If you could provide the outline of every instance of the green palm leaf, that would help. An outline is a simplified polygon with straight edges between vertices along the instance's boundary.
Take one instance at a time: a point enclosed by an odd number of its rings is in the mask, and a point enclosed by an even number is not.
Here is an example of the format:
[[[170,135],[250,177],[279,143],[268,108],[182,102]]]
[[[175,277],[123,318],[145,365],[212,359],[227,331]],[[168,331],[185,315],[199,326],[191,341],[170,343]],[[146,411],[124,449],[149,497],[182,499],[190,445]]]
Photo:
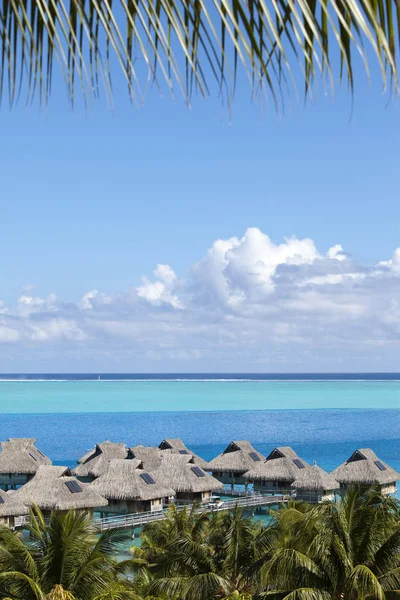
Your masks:
[[[138,600],[138,596],[131,583],[119,573],[114,557],[121,538],[120,532],[101,534],[96,539],[96,532],[88,515],[72,511],[64,513],[53,513],[47,523],[39,510],[35,507],[31,513],[29,543],[24,543],[17,533],[4,528],[0,528],[0,598],[10,597],[14,600]]]
[[[106,99],[110,103],[112,92],[111,75],[120,71],[127,83],[128,96],[135,102],[142,103],[150,84],[155,84],[161,91],[165,86],[173,95],[178,88],[188,102],[195,91],[204,96],[217,92],[230,106],[240,70],[244,73],[255,96],[263,95],[280,109],[285,92],[296,91],[298,83],[303,80],[308,93],[316,76],[326,78],[332,84],[334,75],[345,73],[350,87],[354,87],[354,54],[360,54],[368,76],[370,59],[374,55],[380,66],[384,86],[389,76],[397,90],[397,40],[399,36],[398,5],[394,0],[99,0],[2,0],[0,4],[0,99],[7,97],[10,105],[14,105],[23,93],[27,104],[36,95],[40,101],[48,103],[54,76],[64,81],[66,92],[71,104],[77,100],[77,87],[86,104],[99,94],[102,80]],[[341,64],[334,59],[338,50]]]

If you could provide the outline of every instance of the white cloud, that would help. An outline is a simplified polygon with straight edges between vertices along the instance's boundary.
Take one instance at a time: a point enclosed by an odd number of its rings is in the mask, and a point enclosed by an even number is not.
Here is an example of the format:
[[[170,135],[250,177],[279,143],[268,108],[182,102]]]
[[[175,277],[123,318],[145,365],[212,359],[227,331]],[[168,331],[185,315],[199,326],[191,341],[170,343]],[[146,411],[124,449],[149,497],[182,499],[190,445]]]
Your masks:
[[[17,310],[18,314],[23,315],[28,315],[33,313],[46,312],[56,312],[58,309],[58,299],[55,294],[51,294],[44,298],[30,296],[23,294],[18,299],[18,306]]]
[[[29,339],[36,342],[53,342],[61,340],[74,341],[81,342],[85,340],[87,336],[75,321],[62,318],[52,318],[37,324],[31,324],[30,332],[28,335]]]
[[[98,290],[92,290],[87,292],[83,295],[79,304],[80,307],[85,310],[91,310],[93,307],[93,301],[97,298],[99,293]]]
[[[335,259],[341,261],[346,260],[347,258],[346,254],[344,253],[342,245],[338,244],[337,244],[329,248],[327,253],[327,257],[332,260]]]
[[[33,286],[26,287],[13,307],[0,302],[0,356],[3,365],[7,364],[9,348],[13,348],[13,366],[18,355],[26,369],[40,355],[48,361],[57,360],[56,370],[63,367],[63,360],[74,361],[79,371],[101,366],[106,370],[148,370],[160,368],[172,370],[257,370],[257,365],[273,370],[328,370],[341,367],[355,370],[387,368],[396,369],[400,338],[400,248],[396,249],[390,259],[381,261],[373,267],[357,264],[338,243],[325,251],[318,250],[312,240],[289,237],[278,243],[255,227],[248,229],[243,236],[217,240],[204,255],[190,268],[186,277],[178,278],[171,265],[157,264],[152,279],[144,276],[140,284],[114,294],[106,294],[97,289],[84,291],[79,301],[70,303],[51,294],[43,298],[33,295]]]
[[[248,229],[242,239],[217,240],[208,252],[207,256],[195,265],[192,272],[195,279],[201,287],[206,286],[201,292],[212,292],[215,298],[228,306],[237,307],[247,301],[251,301],[269,294],[273,292],[275,287],[274,276],[278,267],[284,265],[294,265],[311,264],[319,255],[312,240],[308,239],[299,240],[294,237],[286,239],[284,243],[277,245],[265,234],[257,228],[253,227]]]
[[[378,264],[381,266],[388,267],[388,268],[396,273],[400,273],[400,248],[397,248],[394,252],[392,258],[386,261],[382,261]]]
[[[176,274],[169,265],[162,264],[158,264],[153,273],[157,279],[155,282],[151,282],[147,277],[142,277],[142,285],[136,288],[137,295],[155,306],[169,305],[174,308],[179,309],[184,308],[184,305],[180,299],[173,293],[177,280]]]
[[[21,335],[17,330],[10,328],[12,327],[5,326],[0,323],[0,344],[2,343],[15,342],[21,339]]]

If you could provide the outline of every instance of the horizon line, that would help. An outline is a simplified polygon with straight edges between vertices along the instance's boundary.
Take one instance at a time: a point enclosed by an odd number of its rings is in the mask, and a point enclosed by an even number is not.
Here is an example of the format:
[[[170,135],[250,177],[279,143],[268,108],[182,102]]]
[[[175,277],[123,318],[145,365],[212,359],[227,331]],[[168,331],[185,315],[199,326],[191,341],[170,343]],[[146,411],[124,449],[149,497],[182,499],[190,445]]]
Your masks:
[[[400,371],[283,371],[214,371],[37,371],[33,372],[27,371],[12,371],[8,372],[0,372],[0,377],[6,375],[101,375],[146,375],[150,376],[155,375],[269,375],[278,375],[282,376],[289,375],[377,375],[400,375]]]

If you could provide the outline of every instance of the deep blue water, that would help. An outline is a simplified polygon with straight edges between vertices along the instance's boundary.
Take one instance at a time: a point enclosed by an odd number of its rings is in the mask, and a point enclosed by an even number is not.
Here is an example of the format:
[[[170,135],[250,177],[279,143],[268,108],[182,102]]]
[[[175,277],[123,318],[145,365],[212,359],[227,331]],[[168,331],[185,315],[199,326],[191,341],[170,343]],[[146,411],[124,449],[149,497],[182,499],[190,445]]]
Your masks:
[[[308,462],[315,460],[329,472],[344,460],[357,448],[371,446],[381,458],[400,471],[400,373],[339,374],[250,374],[246,373],[194,374],[183,373],[167,374],[101,374],[101,381],[110,382],[97,384],[98,374],[63,374],[0,374],[0,440],[19,436],[36,437],[38,446],[57,463],[73,466],[78,458],[97,443],[106,439],[131,445],[158,445],[163,438],[180,437],[191,448],[206,459],[212,459],[234,439],[248,439],[262,454],[268,454],[276,445],[291,445]]]
[[[115,442],[124,442],[128,445],[158,445],[164,437],[181,437],[193,451],[210,460],[225,448],[232,439],[249,439],[262,454],[267,454],[277,445],[291,445],[308,463],[316,459],[320,466],[329,471],[345,460],[357,448],[371,446],[381,458],[400,471],[400,427],[399,410],[294,410],[198,412],[83,413],[79,414],[0,414],[0,440],[21,436],[37,437],[37,446],[59,464],[73,466],[78,458],[96,443],[108,439]]]
[[[345,380],[386,381],[395,381],[400,380],[400,373],[104,373],[100,374],[94,373],[44,373],[40,374],[36,373],[7,373],[0,374],[0,380],[32,380],[87,381],[91,381],[99,379],[111,381],[136,380],[237,380],[259,381],[290,380],[321,381],[328,380]]]

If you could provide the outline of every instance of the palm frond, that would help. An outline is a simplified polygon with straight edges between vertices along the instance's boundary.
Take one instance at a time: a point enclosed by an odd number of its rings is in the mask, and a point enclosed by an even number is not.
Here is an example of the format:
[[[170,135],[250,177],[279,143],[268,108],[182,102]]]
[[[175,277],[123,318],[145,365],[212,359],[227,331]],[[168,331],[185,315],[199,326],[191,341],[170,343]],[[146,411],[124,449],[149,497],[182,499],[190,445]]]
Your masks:
[[[17,592],[18,596],[27,600],[45,600],[45,595],[40,585],[35,581],[24,573],[16,571],[9,571],[0,573],[0,583],[10,586],[14,593]]]
[[[370,568],[365,565],[357,565],[353,570],[348,580],[347,587],[350,592],[356,592],[359,598],[364,598],[371,596],[379,600],[385,600],[385,593],[379,581]]]
[[[307,93],[316,77],[322,76],[331,85],[335,76],[346,75],[350,89],[354,87],[356,55],[360,55],[368,77],[370,60],[374,56],[379,63],[383,86],[390,77],[397,90],[397,72],[396,61],[399,34],[398,4],[393,0],[219,0],[0,0],[0,100],[6,98],[12,107],[23,94],[28,105],[35,96],[43,103],[48,103],[54,78],[59,82],[63,81],[69,101],[74,105],[79,90],[84,102],[88,104],[99,95],[101,80],[107,102],[111,102],[113,89],[111,76],[120,70],[126,82],[129,99],[142,104],[151,83],[162,91],[165,86],[174,95],[177,88],[188,102],[196,91],[203,97],[216,92],[230,106],[240,71],[244,74],[255,97],[265,96],[280,110],[286,92],[296,89],[302,79]],[[338,51],[340,65],[335,57]]]
[[[283,600],[332,600],[332,596],[326,591],[318,589],[308,588],[298,588],[285,596]]]

